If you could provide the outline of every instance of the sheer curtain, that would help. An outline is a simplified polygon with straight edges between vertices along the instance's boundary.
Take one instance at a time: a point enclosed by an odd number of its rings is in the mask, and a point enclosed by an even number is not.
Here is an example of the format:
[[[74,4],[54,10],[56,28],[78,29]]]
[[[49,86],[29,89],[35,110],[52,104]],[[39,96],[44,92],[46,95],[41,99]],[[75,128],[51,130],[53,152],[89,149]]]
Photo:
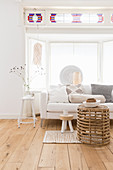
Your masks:
[[[111,42],[107,42],[103,43],[103,83],[108,84],[113,84],[113,77],[112,79],[113,71],[113,41],[109,41]]]
[[[61,71],[65,66],[70,65],[75,65],[81,69],[83,73],[83,83],[92,83],[97,82],[97,43],[51,43],[51,65],[50,63],[51,70],[50,75],[51,73],[50,84],[59,84],[60,82],[59,76]]]

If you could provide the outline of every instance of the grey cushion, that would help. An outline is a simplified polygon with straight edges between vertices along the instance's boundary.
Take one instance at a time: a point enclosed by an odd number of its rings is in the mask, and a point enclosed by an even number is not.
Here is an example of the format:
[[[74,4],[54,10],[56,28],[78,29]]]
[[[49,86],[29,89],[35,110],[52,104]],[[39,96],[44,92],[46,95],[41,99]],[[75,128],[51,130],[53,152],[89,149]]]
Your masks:
[[[112,95],[113,85],[101,85],[95,84],[91,84],[92,90],[92,94],[98,95],[96,94],[100,95],[104,95],[104,96],[106,99],[106,103],[113,102],[112,97]]]

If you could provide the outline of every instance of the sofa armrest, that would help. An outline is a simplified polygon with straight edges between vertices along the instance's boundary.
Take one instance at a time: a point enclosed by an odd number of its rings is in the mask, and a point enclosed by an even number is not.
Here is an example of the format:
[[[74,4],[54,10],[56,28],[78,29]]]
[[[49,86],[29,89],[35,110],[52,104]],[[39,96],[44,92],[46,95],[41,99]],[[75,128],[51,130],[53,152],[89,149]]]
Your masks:
[[[40,97],[40,115],[41,119],[45,119],[46,117],[47,108],[48,98],[48,92],[45,90],[41,92]]]

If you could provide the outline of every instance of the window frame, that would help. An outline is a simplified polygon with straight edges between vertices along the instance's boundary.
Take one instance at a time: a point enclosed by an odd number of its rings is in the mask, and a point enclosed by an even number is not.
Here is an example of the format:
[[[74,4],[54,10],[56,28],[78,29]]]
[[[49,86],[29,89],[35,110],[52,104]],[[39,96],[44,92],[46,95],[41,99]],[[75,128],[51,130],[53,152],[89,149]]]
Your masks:
[[[50,87],[51,83],[51,43],[97,43],[97,83],[101,83],[101,84],[105,83],[103,81],[103,43],[106,42],[110,42],[108,41],[101,41],[103,42],[93,41],[95,42],[87,41],[88,42],[83,41],[77,42],[79,41],[51,41],[45,40],[47,41],[43,41],[45,42],[46,58],[46,88],[43,89],[47,89]],[[26,77],[29,76],[29,59],[30,51],[29,44],[29,40],[33,38],[34,39],[31,34],[30,36],[29,33],[26,33],[25,38],[25,45],[26,43],[25,47],[26,51],[25,49],[25,62],[27,66],[26,69]],[[38,89],[40,90],[35,90],[37,91],[41,91],[42,89]],[[35,40],[40,40],[38,39],[37,39]],[[112,39],[111,41],[113,41]]]
[[[33,36],[26,33],[25,36],[25,57],[26,71],[25,78],[29,84],[29,78],[30,80],[29,76],[29,72],[30,58],[30,52],[31,54],[30,47],[30,41],[31,39],[44,42],[45,44],[45,48],[47,51],[46,41],[40,40],[33,37],[31,37]],[[40,92],[42,90],[47,88],[47,75],[46,73],[45,79],[46,77],[46,87],[44,88],[39,88],[39,90],[36,90],[30,89],[31,93],[33,90],[33,92],[37,91],[35,92],[39,91]],[[46,66],[46,68],[45,68],[47,74],[47,54],[46,56],[45,54],[46,62],[45,60]],[[46,52],[44,53],[46,54]]]
[[[104,28],[112,28],[113,26],[112,24],[113,22],[111,22],[111,18],[112,14],[113,14],[112,9],[101,9],[103,8],[93,9],[94,8],[90,9],[88,8],[82,9],[77,9],[76,7],[74,8],[67,9],[61,8],[57,9],[59,8],[54,8],[54,7],[50,9],[48,8],[42,8],[40,7],[36,8],[32,8],[28,7],[30,8],[24,8],[24,16],[23,14],[24,18],[24,23],[25,27],[45,27],[46,25],[46,28],[52,27],[56,28],[54,27],[70,27],[71,29],[71,27],[75,28],[73,27],[82,28],[87,27],[91,26],[89,27]],[[103,14],[104,20],[103,22],[99,23],[75,23],[77,22],[73,23],[51,23],[50,20],[50,14],[52,13],[56,13],[73,14]],[[33,12],[34,13],[41,13],[43,16],[43,22],[35,23],[27,23],[26,20],[26,14],[31,13]]]

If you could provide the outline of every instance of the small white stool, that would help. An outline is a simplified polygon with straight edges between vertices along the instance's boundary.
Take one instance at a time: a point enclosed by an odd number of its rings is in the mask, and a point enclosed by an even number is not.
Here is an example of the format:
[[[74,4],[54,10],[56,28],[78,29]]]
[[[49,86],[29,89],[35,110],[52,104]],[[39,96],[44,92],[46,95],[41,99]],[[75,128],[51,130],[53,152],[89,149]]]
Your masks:
[[[70,130],[70,132],[73,132],[73,127],[72,126],[71,119],[72,121],[74,116],[69,114],[68,115],[66,111],[66,114],[61,114],[60,116],[60,120],[62,120],[62,124],[61,133],[63,133],[67,128],[67,122],[68,122]],[[65,113],[65,112],[64,111],[64,113]]]
[[[18,128],[20,128],[20,124],[21,124],[24,123],[22,124],[34,123],[34,127],[35,129],[35,124],[36,120],[35,116],[34,103],[34,97],[30,96],[32,95],[26,95],[28,96],[24,96],[22,99],[21,111],[19,116],[18,119]],[[23,112],[24,106],[24,101],[25,101],[28,100],[31,102],[32,116],[34,117],[25,117],[28,118],[33,118],[33,121],[31,122],[23,122],[22,119]],[[25,118],[24,117],[24,119],[25,119]]]

